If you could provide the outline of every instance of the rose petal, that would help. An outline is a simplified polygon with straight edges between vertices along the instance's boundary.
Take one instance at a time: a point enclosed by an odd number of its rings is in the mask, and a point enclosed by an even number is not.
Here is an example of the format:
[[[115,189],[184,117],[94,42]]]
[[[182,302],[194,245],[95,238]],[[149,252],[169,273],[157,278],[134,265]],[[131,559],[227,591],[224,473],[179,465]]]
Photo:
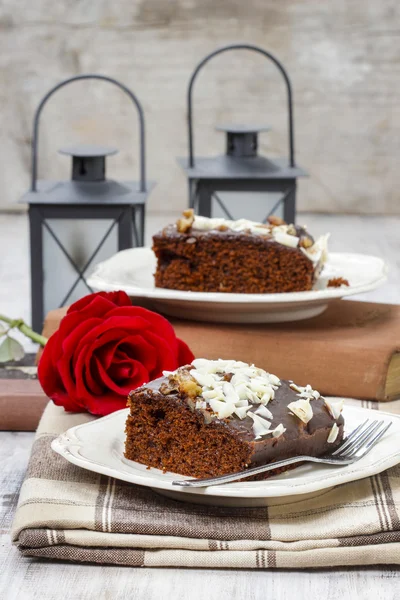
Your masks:
[[[95,415],[104,416],[116,411],[126,408],[127,402],[126,395],[121,395],[117,393],[111,393],[111,392],[99,397],[89,397],[87,405],[87,410],[91,413]]]
[[[160,336],[172,344],[175,344],[177,339],[174,329],[169,321],[162,316],[158,314],[141,307],[119,307],[112,310],[108,315],[109,318],[116,317],[128,317],[134,314],[136,317],[140,317],[143,324],[146,323],[146,328],[155,331]]]
[[[53,352],[55,347],[58,342],[57,338],[57,334],[53,334],[47,342],[40,359],[38,366],[38,378],[43,390],[48,397],[51,397],[58,390],[63,388],[62,380],[58,372],[54,367],[53,360]]]
[[[118,291],[114,292],[100,292],[87,295],[71,305],[66,314],[70,314],[74,312],[78,312],[82,314],[86,312],[93,316],[101,309],[103,309],[102,314],[105,314],[111,310],[116,306],[132,306],[131,300],[130,300],[128,295],[123,291]]]
[[[134,370],[132,378],[129,384],[124,386],[119,385],[109,377],[108,373],[104,370],[100,362],[96,359],[96,365],[98,369],[99,375],[101,379],[108,389],[122,395],[127,396],[131,390],[141,386],[149,381],[149,374],[140,362],[136,361],[132,361],[132,363]]]

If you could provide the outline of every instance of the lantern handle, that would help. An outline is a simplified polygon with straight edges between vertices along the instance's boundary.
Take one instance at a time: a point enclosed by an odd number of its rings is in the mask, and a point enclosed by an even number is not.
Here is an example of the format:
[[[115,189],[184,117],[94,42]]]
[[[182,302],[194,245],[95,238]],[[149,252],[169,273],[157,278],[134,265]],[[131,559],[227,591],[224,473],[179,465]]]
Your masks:
[[[194,146],[193,123],[193,115],[192,96],[194,84],[198,74],[208,61],[214,57],[224,52],[232,50],[248,50],[256,52],[271,60],[276,66],[282,75],[286,85],[287,92],[288,114],[289,154],[290,167],[295,167],[295,162],[293,112],[292,89],[289,77],[285,69],[279,60],[274,55],[260,47],[249,44],[232,44],[220,48],[207,55],[197,66],[191,76],[187,93],[187,106],[188,110],[187,114],[188,130],[189,154],[189,168],[194,167]]]
[[[55,92],[66,85],[75,81],[91,79],[110,82],[120,88],[129,97],[136,108],[138,113],[139,123],[140,143],[139,147],[140,163],[140,192],[146,192],[145,169],[145,125],[143,108],[134,93],[125,85],[110,77],[96,74],[83,74],[66,79],[55,86],[44,96],[36,110],[33,123],[33,133],[31,146],[32,152],[31,192],[37,191],[38,152],[39,124],[42,111],[46,103]]]

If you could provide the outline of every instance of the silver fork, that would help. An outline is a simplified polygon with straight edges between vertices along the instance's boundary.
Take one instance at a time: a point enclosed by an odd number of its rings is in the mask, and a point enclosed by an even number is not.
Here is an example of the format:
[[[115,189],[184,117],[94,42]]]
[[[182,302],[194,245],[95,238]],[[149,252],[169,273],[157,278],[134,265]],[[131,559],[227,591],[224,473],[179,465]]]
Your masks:
[[[375,420],[371,422],[367,419],[349,434],[339,447],[333,453],[320,457],[304,456],[298,456],[260,466],[243,471],[212,478],[200,479],[176,480],[171,483],[175,486],[197,488],[218,485],[232,482],[268,471],[301,462],[312,462],[333,465],[345,466],[353,463],[364,457],[383,436],[391,426],[392,422],[386,423],[382,420]]]

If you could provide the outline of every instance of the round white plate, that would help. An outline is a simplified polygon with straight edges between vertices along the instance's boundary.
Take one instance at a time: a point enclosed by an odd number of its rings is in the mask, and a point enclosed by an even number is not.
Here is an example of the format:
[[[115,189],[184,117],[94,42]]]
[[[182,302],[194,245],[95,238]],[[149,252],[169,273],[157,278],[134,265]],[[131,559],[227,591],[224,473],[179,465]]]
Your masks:
[[[137,303],[168,315],[192,320],[234,323],[259,323],[291,321],[311,318],[323,312],[331,302],[337,299],[373,290],[386,281],[387,268],[383,260],[373,256],[345,253],[331,253],[322,275],[319,279],[314,290],[309,291],[275,294],[243,294],[181,291],[155,287],[153,277],[156,267],[156,258],[151,248],[135,248],[119,252],[108,260],[97,265],[93,273],[88,280],[88,284],[95,290],[107,291],[124,290]],[[343,277],[351,283],[349,287],[327,288],[327,281],[333,277]]]
[[[348,433],[367,418],[392,421],[392,426],[377,445],[363,458],[351,465],[338,467],[309,463],[263,481],[244,481],[200,489],[178,488],[172,485],[172,481],[185,477],[153,468],[125,459],[123,454],[125,437],[124,431],[125,423],[129,409],[118,411],[108,416],[71,428],[52,442],[52,449],[70,462],[82,468],[136,484],[149,487],[160,493],[181,501],[228,506],[257,506],[284,502],[287,497],[310,495],[331,487],[377,474],[400,462],[400,416],[357,407],[348,406],[344,408],[345,430]]]

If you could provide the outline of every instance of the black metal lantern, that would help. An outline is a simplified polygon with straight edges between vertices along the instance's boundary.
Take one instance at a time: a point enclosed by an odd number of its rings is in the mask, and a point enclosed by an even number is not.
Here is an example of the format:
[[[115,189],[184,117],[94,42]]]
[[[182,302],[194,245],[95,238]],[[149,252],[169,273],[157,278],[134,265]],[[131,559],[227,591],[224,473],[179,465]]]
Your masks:
[[[44,315],[47,311],[69,303],[92,291],[84,277],[94,260],[104,260],[119,250],[144,245],[145,205],[150,186],[145,180],[145,127],[143,110],[138,100],[131,90],[114,79],[105,76],[88,74],[70,78],[53,87],[41,101],[35,113],[33,127],[31,189],[20,201],[29,204],[32,319],[33,328],[40,331]],[[140,165],[139,182],[131,181],[118,182],[106,178],[106,157],[118,152],[113,148],[97,146],[80,146],[61,149],[60,153],[72,156],[72,176],[70,181],[49,181],[37,180],[39,122],[42,110],[51,96],[62,87],[73,81],[94,79],[112,83],[125,92],[136,107],[139,119],[139,147]]]
[[[189,159],[178,159],[187,174],[189,187],[189,205],[198,214],[205,216],[223,216],[233,220],[232,210],[228,206],[236,203],[238,216],[251,218],[249,214],[253,198],[262,214],[255,219],[252,213],[254,220],[265,222],[270,215],[282,213],[285,222],[294,223],[296,210],[296,178],[308,174],[295,164],[293,109],[291,84],[287,73],[282,64],[269,52],[259,47],[246,44],[235,44],[220,48],[205,57],[195,69],[190,79],[187,95],[187,108],[189,151]],[[193,103],[192,99],[194,84],[198,74],[210,59],[226,51],[243,49],[258,53],[271,60],[279,70],[285,82],[287,95],[289,151],[289,157],[268,159],[258,154],[258,134],[270,128],[262,126],[232,125],[217,126],[217,129],[226,133],[226,154],[221,156],[207,157],[195,157],[194,148],[193,119]],[[266,194],[275,193],[272,209],[267,209]]]

